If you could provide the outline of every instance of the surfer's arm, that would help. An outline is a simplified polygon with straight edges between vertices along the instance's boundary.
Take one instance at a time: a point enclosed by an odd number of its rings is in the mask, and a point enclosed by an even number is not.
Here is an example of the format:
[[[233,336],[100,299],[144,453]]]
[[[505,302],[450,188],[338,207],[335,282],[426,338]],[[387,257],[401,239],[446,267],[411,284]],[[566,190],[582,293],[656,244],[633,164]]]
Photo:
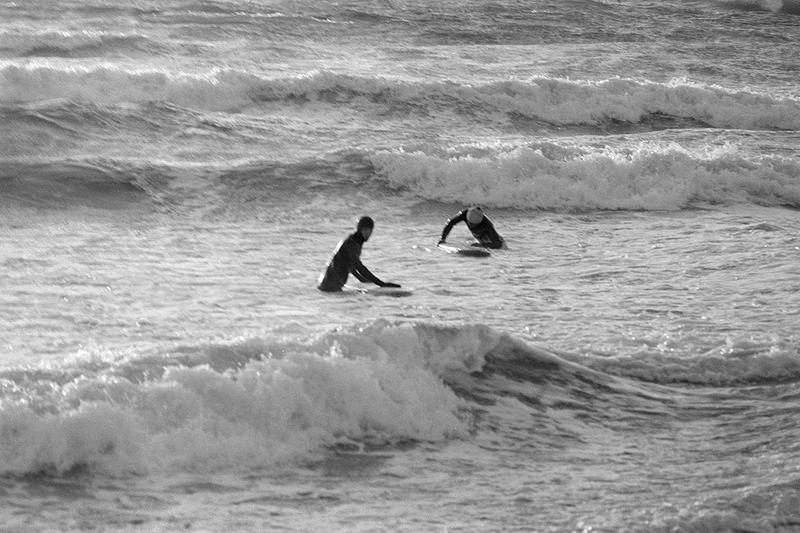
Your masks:
[[[351,272],[355,278],[362,282],[367,282],[368,280],[366,277],[361,274],[358,267],[354,267],[351,271]]]
[[[466,209],[461,211],[455,216],[449,219],[446,225],[443,230],[439,243],[445,242],[447,237],[455,224],[459,222],[466,222],[467,211]]]
[[[370,282],[375,284],[379,286],[383,286],[386,284],[376,276],[362,263],[359,260],[354,266],[351,271],[354,276],[360,281],[365,282]]]
[[[371,271],[359,261],[357,265],[351,270],[352,274],[360,281],[365,282],[370,282],[382,287],[400,288],[401,286],[395,283],[382,281],[378,277],[371,273]]]

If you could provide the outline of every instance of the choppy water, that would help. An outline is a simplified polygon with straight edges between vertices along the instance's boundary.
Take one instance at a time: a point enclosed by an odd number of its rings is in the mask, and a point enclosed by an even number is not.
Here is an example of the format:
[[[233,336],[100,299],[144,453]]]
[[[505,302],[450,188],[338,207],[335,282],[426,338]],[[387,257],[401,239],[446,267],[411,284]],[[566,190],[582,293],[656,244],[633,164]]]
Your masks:
[[[7,2],[0,5],[0,514],[7,531],[125,530],[130,531],[370,531],[792,531],[800,527],[799,403],[800,249],[800,97],[796,81],[800,6],[788,1],[646,2],[344,2],[139,1],[121,5],[97,2]],[[415,290],[408,298],[322,294],[313,288],[331,253],[363,213],[377,220],[362,259],[377,276]],[[434,247],[446,219],[472,202],[481,202],[509,245],[486,259],[458,258]],[[469,235],[460,224],[449,241],[467,244]]]

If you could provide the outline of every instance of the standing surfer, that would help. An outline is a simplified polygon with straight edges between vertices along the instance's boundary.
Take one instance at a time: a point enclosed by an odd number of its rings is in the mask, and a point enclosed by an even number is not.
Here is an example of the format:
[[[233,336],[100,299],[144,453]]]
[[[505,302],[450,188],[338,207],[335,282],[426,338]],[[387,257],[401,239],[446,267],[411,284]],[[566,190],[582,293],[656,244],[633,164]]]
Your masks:
[[[330,292],[342,290],[350,272],[360,281],[373,283],[381,287],[387,287],[400,288],[398,284],[383,281],[378,278],[361,262],[360,258],[363,244],[369,239],[374,228],[374,220],[370,217],[364,216],[359,219],[355,232],[339,243],[325,271],[320,277],[317,288],[322,291]]]

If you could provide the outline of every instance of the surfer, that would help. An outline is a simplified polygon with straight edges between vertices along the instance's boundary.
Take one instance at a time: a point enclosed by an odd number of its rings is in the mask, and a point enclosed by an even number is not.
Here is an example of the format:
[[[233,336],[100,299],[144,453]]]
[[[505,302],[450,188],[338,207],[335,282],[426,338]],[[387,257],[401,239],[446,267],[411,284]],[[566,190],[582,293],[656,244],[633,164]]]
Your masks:
[[[468,228],[477,241],[480,246],[491,248],[501,248],[504,244],[504,240],[497,232],[493,224],[485,214],[480,206],[474,206],[463,210],[453,217],[449,219],[443,230],[439,244],[444,244],[446,239],[454,225],[460,222],[465,222]]]
[[[350,272],[361,282],[370,282],[382,287],[400,288],[399,284],[382,281],[373,274],[361,262],[360,258],[363,244],[369,239],[374,228],[374,222],[371,217],[363,216],[358,221],[356,231],[339,243],[325,271],[320,277],[317,288],[322,291],[330,292],[342,290]]]

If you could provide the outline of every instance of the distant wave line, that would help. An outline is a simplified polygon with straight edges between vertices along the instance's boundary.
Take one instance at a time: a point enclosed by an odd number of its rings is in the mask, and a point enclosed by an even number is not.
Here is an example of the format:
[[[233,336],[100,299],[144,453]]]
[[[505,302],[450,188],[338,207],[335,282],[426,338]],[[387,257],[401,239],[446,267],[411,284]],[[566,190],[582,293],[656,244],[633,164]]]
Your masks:
[[[581,81],[550,78],[537,78],[525,81],[512,80],[472,86],[453,82],[418,82],[407,80],[353,76],[323,71],[303,76],[271,79],[247,71],[220,69],[199,73],[172,72],[166,69],[132,70],[106,65],[64,67],[50,61],[38,61],[24,66],[0,61],[0,105],[31,103],[56,99],[64,99],[109,105],[133,102],[167,101],[187,108],[216,111],[238,112],[251,106],[280,105],[302,106],[311,102],[350,107],[371,112],[427,115],[439,113],[449,113],[484,123],[487,119],[507,122],[517,116],[555,126],[602,125],[608,121],[637,124],[657,116],[691,120],[692,124],[720,128],[783,130],[800,130],[800,100],[743,90],[733,90],[681,80],[665,83],[617,78],[598,81]]]

